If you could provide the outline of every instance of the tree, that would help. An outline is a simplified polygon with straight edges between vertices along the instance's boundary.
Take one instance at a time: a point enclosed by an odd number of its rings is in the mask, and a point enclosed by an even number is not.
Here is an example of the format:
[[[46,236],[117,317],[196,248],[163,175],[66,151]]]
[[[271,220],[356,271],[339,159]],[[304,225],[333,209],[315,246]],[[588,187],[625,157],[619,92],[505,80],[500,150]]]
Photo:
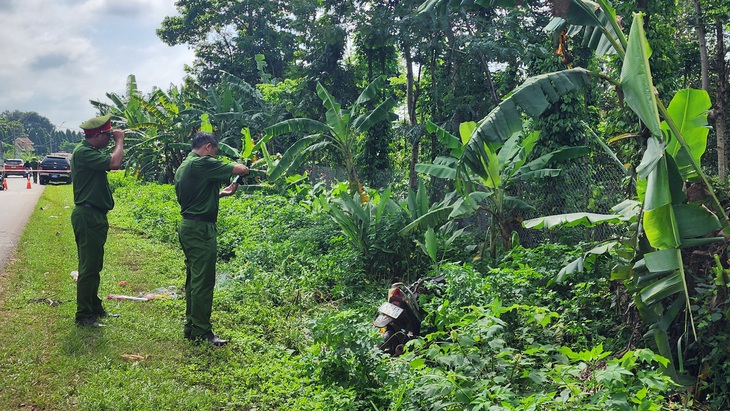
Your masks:
[[[347,109],[342,109],[340,105],[328,91],[321,84],[317,84],[317,92],[323,104],[327,110],[325,122],[307,118],[298,118],[286,120],[273,125],[267,129],[266,140],[278,135],[296,132],[309,132],[313,133],[300,139],[285,152],[278,164],[270,173],[270,179],[274,180],[288,173],[296,171],[311,153],[324,147],[331,146],[342,156],[350,190],[353,194],[357,190],[363,191],[357,175],[355,161],[358,142],[362,135],[375,124],[391,115],[391,110],[395,103],[393,98],[389,97],[377,105],[374,109],[369,110],[365,107],[371,100],[380,98],[379,89],[384,79],[380,77],[369,84],[362,92],[357,100]]]
[[[264,55],[271,75],[279,78],[283,77],[289,64],[294,60],[295,44],[295,35],[291,29],[292,17],[289,13],[292,9],[292,1],[284,0],[262,1],[256,0],[224,0],[213,2],[202,0],[177,0],[176,6],[181,16],[166,16],[157,32],[158,36],[168,45],[188,44],[195,49],[197,59],[189,72],[196,75],[199,82],[205,86],[215,85],[221,80],[221,71],[229,73],[241,78],[250,84],[256,84],[259,79],[255,55]]]

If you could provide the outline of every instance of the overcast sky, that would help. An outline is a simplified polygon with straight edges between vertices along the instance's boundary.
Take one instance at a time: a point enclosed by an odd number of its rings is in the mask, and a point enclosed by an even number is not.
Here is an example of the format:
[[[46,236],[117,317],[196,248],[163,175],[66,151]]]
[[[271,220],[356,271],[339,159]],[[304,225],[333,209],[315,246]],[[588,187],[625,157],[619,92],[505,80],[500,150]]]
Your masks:
[[[108,101],[105,92],[125,93],[127,77],[132,73],[136,76],[138,87],[144,93],[150,92],[154,86],[167,89],[170,84],[180,85],[184,76],[184,64],[192,64],[194,53],[185,46],[168,47],[155,34],[165,16],[177,14],[174,6],[175,0],[0,0],[0,112],[7,110],[34,111],[47,118],[58,128],[79,131],[79,124],[97,114],[88,100]]]

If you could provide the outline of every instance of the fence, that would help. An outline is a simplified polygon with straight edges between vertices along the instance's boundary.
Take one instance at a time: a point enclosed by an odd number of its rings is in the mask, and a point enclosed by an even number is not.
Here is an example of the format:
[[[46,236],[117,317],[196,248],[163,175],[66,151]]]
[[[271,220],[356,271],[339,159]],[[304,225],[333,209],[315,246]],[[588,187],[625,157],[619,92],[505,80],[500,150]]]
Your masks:
[[[594,228],[575,227],[546,230],[525,229],[520,222],[535,217],[578,212],[609,213],[611,208],[625,199],[627,190],[624,169],[609,155],[597,147],[589,157],[573,161],[563,166],[559,176],[519,184],[508,193],[520,198],[536,208],[527,212],[513,212],[510,216],[513,230],[519,235],[521,244],[530,248],[547,241],[574,244],[583,241],[601,241],[616,235],[618,231],[615,227],[604,225]],[[333,168],[321,165],[309,164],[311,184],[324,180],[331,184],[336,181],[346,181],[346,175],[343,168]],[[485,210],[463,222],[486,232],[490,228],[489,216]],[[394,182],[393,170],[380,172],[377,177],[380,187],[385,187]],[[443,192],[434,197],[441,198],[447,193]]]

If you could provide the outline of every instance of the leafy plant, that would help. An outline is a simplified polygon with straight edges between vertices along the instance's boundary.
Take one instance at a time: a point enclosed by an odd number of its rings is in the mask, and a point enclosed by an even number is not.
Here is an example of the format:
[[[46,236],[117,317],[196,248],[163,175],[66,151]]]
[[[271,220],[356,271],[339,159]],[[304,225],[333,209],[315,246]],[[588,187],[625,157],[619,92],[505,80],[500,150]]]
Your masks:
[[[275,180],[284,175],[297,171],[311,153],[327,146],[332,146],[342,155],[349,185],[350,192],[354,192],[361,187],[355,166],[356,150],[358,140],[362,134],[378,122],[388,118],[391,108],[395,105],[395,101],[390,97],[381,102],[373,109],[366,109],[366,105],[372,100],[379,97],[378,90],[383,82],[383,78],[377,78],[368,85],[349,109],[342,109],[340,105],[334,98],[321,84],[317,83],[317,93],[327,110],[325,122],[306,118],[298,118],[286,120],[273,125],[268,128],[264,141],[278,135],[295,132],[309,132],[313,133],[300,139],[285,152],[275,168],[269,174],[270,180]]]
[[[529,157],[540,135],[536,132],[523,136],[522,130],[517,131],[504,142],[483,143],[479,150],[484,156],[476,162],[466,162],[465,168],[459,165],[470,145],[475,144],[472,137],[478,128],[477,123],[467,122],[460,125],[460,139],[432,123],[427,126],[429,131],[436,132],[440,140],[451,149],[451,157],[439,157],[431,164],[419,164],[416,169],[431,176],[455,180],[461,197],[451,205],[445,205],[416,220],[403,230],[407,231],[423,223],[429,228],[434,224],[434,218],[447,216],[451,219],[467,215],[478,209],[484,209],[490,216],[490,225],[488,243],[489,256],[494,260],[497,256],[497,246],[501,243],[508,251],[512,246],[512,228],[511,223],[514,211],[524,211],[534,208],[520,198],[509,194],[514,185],[519,182],[558,176],[560,169],[548,168],[549,164],[581,156],[588,152],[587,147],[572,147],[559,149],[528,161]]]

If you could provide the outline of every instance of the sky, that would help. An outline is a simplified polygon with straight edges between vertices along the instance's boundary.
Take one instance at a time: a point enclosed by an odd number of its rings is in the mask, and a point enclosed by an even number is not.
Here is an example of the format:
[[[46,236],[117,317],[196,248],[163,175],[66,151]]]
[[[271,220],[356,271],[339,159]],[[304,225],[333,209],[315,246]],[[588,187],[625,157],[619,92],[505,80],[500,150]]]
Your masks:
[[[169,47],[157,37],[156,32],[165,16],[177,15],[173,0],[0,0],[0,111],[33,111],[47,118],[60,130],[81,131],[78,125],[98,114],[89,101],[94,100],[110,103],[105,93],[112,92],[124,95],[128,76],[134,74],[140,91],[148,94],[155,86],[166,90],[172,84],[181,85],[184,77],[184,65],[192,65],[195,53],[184,45]]]

